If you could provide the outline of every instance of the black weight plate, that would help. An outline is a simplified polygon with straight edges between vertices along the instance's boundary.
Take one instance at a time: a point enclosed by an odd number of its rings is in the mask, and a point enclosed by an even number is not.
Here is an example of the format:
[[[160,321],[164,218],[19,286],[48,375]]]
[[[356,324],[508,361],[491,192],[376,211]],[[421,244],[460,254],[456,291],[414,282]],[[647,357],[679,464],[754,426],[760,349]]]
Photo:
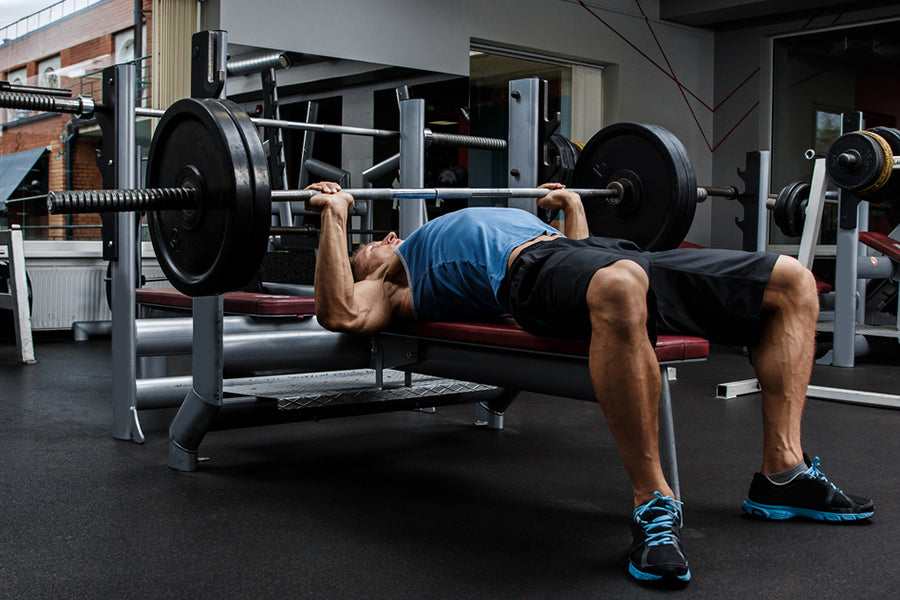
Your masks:
[[[900,178],[895,170],[886,184],[880,189],[866,196],[867,200],[874,203],[889,203],[896,207],[900,207]],[[885,127],[874,127],[869,130],[885,139],[890,147],[894,156],[900,156],[900,133],[897,129]]]
[[[553,134],[547,141],[547,160],[549,167],[545,168],[546,172],[541,179],[545,183],[561,183],[570,188],[577,159],[577,150],[570,140],[560,134]]]
[[[194,209],[151,212],[148,217],[151,240],[161,267],[169,280],[180,292],[193,296],[213,295],[238,289],[252,277],[254,271],[249,273],[243,255],[248,242],[257,231],[255,187],[250,177],[251,167],[245,142],[228,108],[217,99],[188,99],[177,100],[166,112],[159,123],[151,143],[147,169],[147,187],[178,187],[193,179],[201,190],[202,201]]]
[[[809,197],[810,189],[810,184],[803,181],[795,181],[782,189],[778,194],[773,211],[773,217],[776,225],[787,237],[801,237],[805,219],[805,212]]]
[[[645,250],[655,251],[675,248],[683,241],[693,221],[697,200],[696,176],[691,162],[683,145],[671,132],[659,126],[628,122],[623,122],[606,127],[594,135],[585,146],[577,160],[572,188],[605,188],[611,181],[623,178],[630,180],[638,190],[634,201],[615,206],[602,199],[585,200],[585,210],[591,235],[629,239]]]
[[[663,139],[670,141],[668,148],[672,150],[672,156],[677,166],[680,166],[678,181],[683,182],[685,192],[684,205],[684,210],[673,211],[673,218],[681,218],[672,227],[672,231],[683,232],[675,245],[676,248],[684,239],[693,224],[697,201],[697,191],[696,176],[692,162],[686,150],[680,140],[671,132],[661,127],[656,127],[657,134]]]
[[[833,182],[840,188],[852,191],[863,190],[878,180],[883,164],[883,151],[876,141],[870,137],[858,131],[841,135],[830,147],[826,159],[826,171]],[[848,164],[842,161],[840,157],[846,153],[857,157],[857,164]]]
[[[546,143],[547,155],[547,162],[541,166],[543,172],[540,178],[541,183],[561,183],[567,187],[571,187],[578,154],[576,146],[567,138],[558,134],[552,134]],[[538,208],[538,217],[545,222],[549,223],[556,219],[559,211]]]
[[[223,105],[228,109],[243,139],[248,161],[248,173],[249,179],[244,185],[253,191],[253,203],[248,205],[241,207],[248,219],[246,228],[250,231],[241,243],[241,254],[234,259],[236,268],[247,276],[236,286],[241,289],[256,275],[268,249],[271,220],[271,185],[269,164],[257,129],[246,112],[238,105],[230,101],[222,101]]]

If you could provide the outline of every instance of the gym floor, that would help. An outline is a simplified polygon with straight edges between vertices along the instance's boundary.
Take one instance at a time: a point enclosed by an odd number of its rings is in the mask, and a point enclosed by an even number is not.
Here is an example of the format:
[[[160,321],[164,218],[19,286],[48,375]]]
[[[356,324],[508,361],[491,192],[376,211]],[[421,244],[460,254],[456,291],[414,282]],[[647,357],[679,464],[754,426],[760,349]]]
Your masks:
[[[111,438],[109,339],[73,342],[69,336],[42,335],[36,339],[37,365],[18,365],[11,341],[0,342],[0,458],[4,475],[0,495],[0,598],[154,598],[478,599],[659,597],[662,592],[637,585],[626,576],[624,557],[629,542],[630,490],[614,444],[596,404],[538,395],[523,395],[510,407],[502,433],[473,428],[471,404],[444,408],[435,414],[408,412],[209,433],[200,452],[211,459],[192,474],[167,469],[167,429],[172,410],[142,412],[145,445]],[[672,389],[686,523],[684,537],[694,579],[678,598],[896,598],[900,577],[897,555],[900,503],[900,411],[810,400],[805,413],[804,442],[808,453],[821,456],[823,470],[840,488],[875,498],[877,514],[869,523],[841,526],[804,522],[759,522],[743,516],[739,508],[760,459],[759,394],[717,401],[715,384],[752,377],[748,361],[738,351],[714,346],[708,362],[680,366]],[[814,384],[897,393],[900,388],[900,359],[888,356],[847,369],[815,367]]]

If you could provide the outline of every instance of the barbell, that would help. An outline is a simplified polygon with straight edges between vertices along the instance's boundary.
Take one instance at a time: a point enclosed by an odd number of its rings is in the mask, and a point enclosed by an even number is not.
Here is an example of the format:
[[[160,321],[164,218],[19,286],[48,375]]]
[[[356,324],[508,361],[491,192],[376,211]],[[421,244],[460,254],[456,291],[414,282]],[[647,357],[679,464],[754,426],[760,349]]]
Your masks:
[[[90,117],[96,111],[103,110],[103,106],[96,103],[91,96],[79,95],[73,98],[68,90],[52,88],[13,85],[5,81],[0,81],[0,108],[4,108],[73,114],[80,117]],[[347,135],[356,135],[377,138],[399,138],[400,131],[329,124],[312,123],[260,117],[247,117],[258,127],[291,129]],[[499,138],[437,132],[424,128],[425,146],[440,145],[494,151],[502,151],[507,149],[507,141]],[[166,114],[163,110],[144,107],[135,107],[135,115],[158,118]]]
[[[215,99],[182,99],[173,104],[161,117],[150,146],[145,189],[50,192],[47,201],[50,214],[133,211],[147,211],[150,236],[160,265],[170,282],[183,293],[194,296],[218,294],[241,288],[255,274],[268,245],[272,201],[304,201],[318,192],[310,190],[271,190],[266,157],[253,120],[235,102]],[[584,197],[590,229],[594,235],[626,238],[651,251],[675,247],[683,240],[691,224],[698,197],[694,171],[684,147],[673,134],[658,126],[621,122],[601,130],[585,146],[576,165],[572,189]],[[379,189],[347,189],[359,200],[419,198],[432,199],[467,199],[501,197],[541,197],[549,192],[541,188],[473,188]]]

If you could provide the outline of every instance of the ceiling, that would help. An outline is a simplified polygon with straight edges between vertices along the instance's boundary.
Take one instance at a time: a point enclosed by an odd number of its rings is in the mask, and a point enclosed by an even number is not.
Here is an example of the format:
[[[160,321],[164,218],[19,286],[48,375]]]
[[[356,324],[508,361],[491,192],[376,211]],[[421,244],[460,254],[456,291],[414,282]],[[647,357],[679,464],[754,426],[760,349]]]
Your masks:
[[[812,16],[831,11],[839,11],[857,5],[865,4],[869,6],[883,3],[840,0],[758,0],[754,1],[738,0],[659,0],[660,18],[690,26],[716,28],[727,26],[745,25],[755,22],[798,17],[806,15]]]

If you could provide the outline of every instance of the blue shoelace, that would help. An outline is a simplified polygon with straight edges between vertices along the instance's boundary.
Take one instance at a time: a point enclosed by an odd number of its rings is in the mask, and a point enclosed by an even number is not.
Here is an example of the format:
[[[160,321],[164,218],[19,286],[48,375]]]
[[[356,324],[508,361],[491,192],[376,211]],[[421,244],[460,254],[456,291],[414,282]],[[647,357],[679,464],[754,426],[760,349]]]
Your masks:
[[[663,496],[659,491],[654,492],[655,499],[635,509],[634,517],[639,520],[644,531],[647,535],[647,546],[653,546],[676,543],[676,539],[673,532],[676,522],[680,522],[680,507],[683,503],[668,496]],[[642,517],[649,510],[662,511],[660,515],[646,522]]]
[[[825,474],[818,470],[818,465],[820,464],[819,457],[815,457],[810,466],[805,473],[809,478],[819,480],[826,484],[830,485],[834,490],[840,493],[844,493],[839,489],[833,483],[829,481]]]

